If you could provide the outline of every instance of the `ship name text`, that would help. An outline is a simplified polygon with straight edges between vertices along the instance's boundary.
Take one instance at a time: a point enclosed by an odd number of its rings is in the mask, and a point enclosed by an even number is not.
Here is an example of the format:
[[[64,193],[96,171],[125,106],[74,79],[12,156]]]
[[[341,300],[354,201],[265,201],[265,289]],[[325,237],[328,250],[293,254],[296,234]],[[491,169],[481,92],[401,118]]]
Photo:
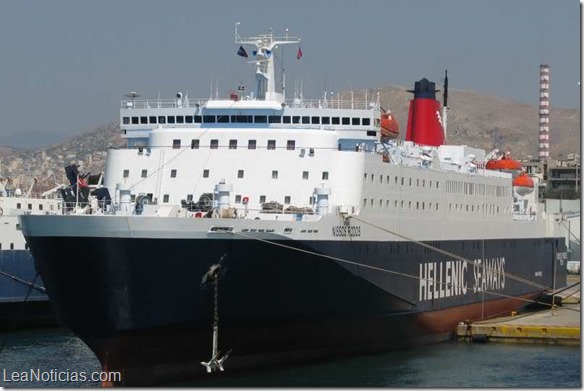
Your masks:
[[[343,225],[341,226],[333,226],[332,229],[333,236],[338,237],[360,237],[361,235],[361,227],[359,226]]]
[[[473,263],[469,263],[464,261],[426,262],[419,264],[419,301],[439,299],[465,295],[469,290],[475,292],[485,292],[502,290],[505,286],[505,257],[494,257],[485,259],[475,259]]]

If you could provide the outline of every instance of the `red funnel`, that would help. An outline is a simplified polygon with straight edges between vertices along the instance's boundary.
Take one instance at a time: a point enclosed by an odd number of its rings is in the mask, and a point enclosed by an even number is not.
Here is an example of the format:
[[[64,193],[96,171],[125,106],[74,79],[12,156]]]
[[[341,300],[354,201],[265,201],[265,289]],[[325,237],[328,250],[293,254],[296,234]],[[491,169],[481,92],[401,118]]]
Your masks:
[[[433,146],[439,146],[444,144],[444,131],[440,119],[440,104],[436,99],[435,83],[428,81],[425,77],[423,79],[415,83],[415,90],[407,90],[414,93],[414,98],[410,102],[407,130],[406,137],[406,141],[412,141],[417,144]]]

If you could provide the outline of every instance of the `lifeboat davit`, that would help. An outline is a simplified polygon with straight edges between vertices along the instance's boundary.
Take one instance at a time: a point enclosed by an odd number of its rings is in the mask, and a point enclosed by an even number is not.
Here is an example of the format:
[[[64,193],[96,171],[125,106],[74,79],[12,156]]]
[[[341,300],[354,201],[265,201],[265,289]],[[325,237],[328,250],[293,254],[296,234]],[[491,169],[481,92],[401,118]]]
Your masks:
[[[381,115],[380,126],[381,136],[384,138],[388,138],[393,139],[398,137],[399,133],[399,127],[397,122],[393,116],[389,113],[384,113]]]
[[[534,188],[534,183],[532,179],[524,172],[514,178],[512,183],[515,192],[521,196],[524,196],[533,192]]]

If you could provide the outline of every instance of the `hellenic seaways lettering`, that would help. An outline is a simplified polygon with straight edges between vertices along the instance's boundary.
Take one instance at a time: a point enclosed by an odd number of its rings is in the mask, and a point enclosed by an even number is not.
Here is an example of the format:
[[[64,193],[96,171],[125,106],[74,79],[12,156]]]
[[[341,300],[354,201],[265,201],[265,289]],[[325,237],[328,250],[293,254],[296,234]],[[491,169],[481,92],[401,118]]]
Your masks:
[[[464,295],[470,290],[473,292],[479,292],[498,291],[504,289],[505,285],[505,257],[494,257],[485,259],[476,259],[471,263],[464,261],[424,262],[419,264],[419,301],[432,300]]]

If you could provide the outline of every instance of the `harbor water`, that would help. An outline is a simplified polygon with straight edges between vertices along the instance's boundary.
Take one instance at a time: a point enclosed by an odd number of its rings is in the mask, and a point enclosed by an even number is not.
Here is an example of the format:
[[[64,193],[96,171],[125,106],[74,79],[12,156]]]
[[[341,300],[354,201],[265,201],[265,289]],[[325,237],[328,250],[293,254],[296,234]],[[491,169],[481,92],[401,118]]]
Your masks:
[[[581,388],[581,348],[577,346],[562,346],[490,343],[482,344],[452,341],[433,345],[374,355],[347,358],[324,362],[282,367],[255,369],[242,372],[229,372],[229,361],[225,362],[226,372],[192,381],[167,386],[206,387],[393,387],[401,388],[416,387],[480,387]],[[92,373],[100,370],[99,363],[93,354],[80,340],[64,329],[47,329],[0,334],[0,345],[4,342],[4,348],[0,353],[0,387],[99,387],[102,383],[88,379],[84,381],[72,379],[61,381],[9,381],[11,373],[38,370],[44,373]]]

